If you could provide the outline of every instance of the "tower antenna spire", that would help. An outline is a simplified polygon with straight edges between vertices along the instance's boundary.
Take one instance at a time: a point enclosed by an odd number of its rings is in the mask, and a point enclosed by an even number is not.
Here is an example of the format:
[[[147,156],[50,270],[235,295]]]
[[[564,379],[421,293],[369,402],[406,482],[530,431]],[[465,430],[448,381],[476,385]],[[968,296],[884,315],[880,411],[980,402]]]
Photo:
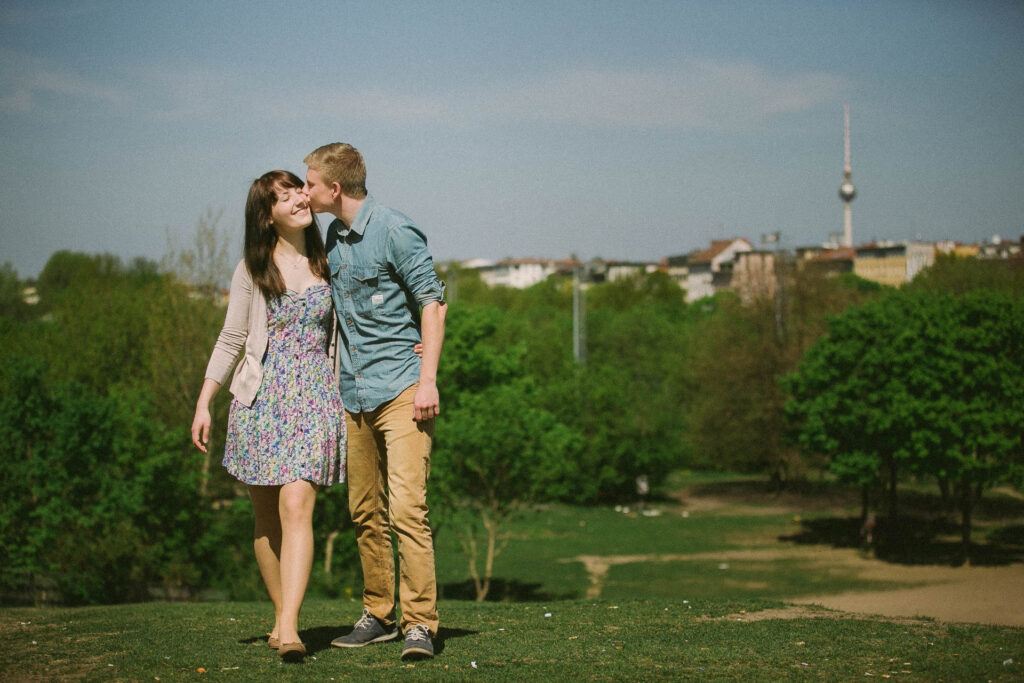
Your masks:
[[[844,103],[844,173],[848,175],[852,173],[851,160],[850,129],[850,110],[849,103]]]
[[[850,139],[850,110],[849,103],[844,103],[844,175],[842,183],[839,189],[839,195],[844,205],[844,226],[842,242],[843,247],[853,247],[852,226],[852,201],[856,195],[856,191],[852,182],[851,150]]]

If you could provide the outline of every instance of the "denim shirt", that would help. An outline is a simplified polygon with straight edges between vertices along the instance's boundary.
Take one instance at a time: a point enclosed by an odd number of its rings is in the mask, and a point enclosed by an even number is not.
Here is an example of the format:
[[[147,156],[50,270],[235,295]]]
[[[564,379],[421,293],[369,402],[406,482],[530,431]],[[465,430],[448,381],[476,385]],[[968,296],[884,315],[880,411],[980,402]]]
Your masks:
[[[328,227],[326,246],[339,333],[338,346],[338,376],[345,409],[353,413],[367,412],[396,397],[419,379],[421,361],[412,349],[420,340],[420,309],[431,302],[444,302],[444,283],[437,279],[424,235],[407,216],[377,203],[371,195],[367,195],[351,226],[347,226],[338,218]]]

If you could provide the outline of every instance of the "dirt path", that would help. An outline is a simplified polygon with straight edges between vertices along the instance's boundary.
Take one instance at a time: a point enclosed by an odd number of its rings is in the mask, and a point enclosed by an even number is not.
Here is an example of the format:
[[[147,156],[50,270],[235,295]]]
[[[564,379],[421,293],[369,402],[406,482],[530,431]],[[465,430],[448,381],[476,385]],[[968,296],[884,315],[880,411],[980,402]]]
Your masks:
[[[790,601],[799,604],[811,604],[851,613],[892,617],[929,617],[948,622],[970,622],[1024,627],[1024,566],[1016,565],[1001,567],[909,567],[876,562],[874,567],[865,568],[862,577],[892,581],[925,582],[929,585],[901,589],[794,598]]]
[[[969,622],[1024,627],[1024,564],[1001,567],[952,567],[895,565],[864,557],[854,550],[823,548],[794,547],[773,549],[758,549],[713,553],[685,554],[585,555],[565,559],[561,562],[580,562],[586,568],[590,582],[586,596],[589,600],[599,598],[610,568],[619,565],[645,562],[730,561],[772,561],[786,559],[798,559],[828,566],[854,569],[859,578],[890,583],[923,584],[901,589],[851,592],[831,595],[795,597],[786,601],[800,605],[816,605],[857,615],[879,615],[891,618],[929,617],[946,622]],[[783,618],[788,614],[806,616],[799,609],[772,618]],[[744,619],[750,620],[754,615],[746,615]]]

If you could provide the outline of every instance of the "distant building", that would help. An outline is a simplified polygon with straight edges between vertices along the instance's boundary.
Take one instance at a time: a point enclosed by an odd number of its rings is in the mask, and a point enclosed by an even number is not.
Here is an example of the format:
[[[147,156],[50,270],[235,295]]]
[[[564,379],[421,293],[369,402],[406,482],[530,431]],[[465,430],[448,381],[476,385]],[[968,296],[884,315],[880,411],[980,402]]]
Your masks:
[[[951,243],[940,244],[920,242],[899,242],[885,241],[862,245],[858,247],[839,247],[833,248],[805,247],[797,250],[797,263],[799,268],[832,275],[838,275],[851,272],[862,278],[886,285],[897,287],[913,279],[920,271],[934,263],[936,254],[942,251],[952,251],[955,246]]]
[[[670,278],[676,282],[680,287],[685,289],[689,272],[689,254],[670,256],[664,260],[666,271]]]
[[[739,253],[753,251],[750,242],[742,237],[723,240],[712,240],[710,249],[691,252],[687,257],[687,273],[685,287],[687,293],[686,298],[689,302],[714,295],[716,291],[731,287],[735,259]],[[670,271],[672,258],[669,258]]]
[[[551,275],[558,273],[569,274],[578,263],[572,259],[557,260],[553,259],[529,258],[504,259],[496,264],[484,265],[477,268],[482,280],[490,286],[505,286],[521,289],[529,287],[544,280]]]
[[[748,304],[760,299],[774,298],[777,285],[777,268],[779,256],[775,251],[752,251],[738,252],[733,266],[731,287],[739,295],[742,302]]]
[[[527,288],[554,275],[570,276],[577,271],[584,287],[597,283],[610,282],[660,271],[666,273],[686,291],[686,301],[692,302],[724,290],[734,290],[745,303],[775,296],[782,258],[793,259],[793,252],[755,250],[746,238],[711,240],[710,248],[664,258],[658,263],[593,259],[584,263],[576,259],[510,258],[495,263],[481,258],[461,262],[463,267],[476,269],[486,285]],[[1019,242],[1007,241],[996,236],[982,244],[966,245],[950,240],[936,242],[880,241],[851,248],[832,243],[795,249],[795,265],[797,269],[811,269],[834,275],[852,272],[862,278],[897,288],[908,282],[934,263],[937,254],[944,253],[991,260],[1008,260],[1024,269],[1024,238]]]
[[[655,272],[662,269],[658,263],[642,262],[604,261],[604,276],[607,281],[614,281]]]
[[[953,240],[941,240],[934,243],[936,254],[952,254],[958,257],[977,256],[977,245],[970,245],[966,246]]]
[[[906,244],[906,259],[907,263],[906,280],[908,282],[912,280],[924,269],[934,264],[937,251],[935,243],[915,242],[910,242]]]
[[[911,280],[922,270],[934,263],[936,250],[935,245],[931,243],[911,242],[896,243],[892,242],[881,242],[856,247],[856,255],[853,265],[853,272],[860,277],[886,285],[898,287]]]
[[[813,248],[806,248],[798,250],[798,267],[829,275],[840,275],[846,273],[853,272],[856,255],[856,250],[851,247],[839,247],[831,249]]]
[[[478,258],[472,258],[458,263],[461,267],[469,269],[479,269],[494,265],[494,261],[488,259]]]
[[[977,257],[984,259],[1007,259],[1020,258],[1022,255],[1022,243],[1024,243],[1024,235],[1019,243],[1002,239],[999,235],[995,235],[988,241],[978,246]]]

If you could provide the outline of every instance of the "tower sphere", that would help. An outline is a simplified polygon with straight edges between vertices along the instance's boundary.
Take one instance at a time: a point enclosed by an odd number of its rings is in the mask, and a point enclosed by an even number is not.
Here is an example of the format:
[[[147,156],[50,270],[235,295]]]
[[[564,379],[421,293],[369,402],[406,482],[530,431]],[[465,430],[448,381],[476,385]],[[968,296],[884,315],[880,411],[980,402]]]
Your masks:
[[[852,183],[849,179],[845,179],[839,189],[839,197],[845,202],[852,201],[856,195],[856,191]]]

